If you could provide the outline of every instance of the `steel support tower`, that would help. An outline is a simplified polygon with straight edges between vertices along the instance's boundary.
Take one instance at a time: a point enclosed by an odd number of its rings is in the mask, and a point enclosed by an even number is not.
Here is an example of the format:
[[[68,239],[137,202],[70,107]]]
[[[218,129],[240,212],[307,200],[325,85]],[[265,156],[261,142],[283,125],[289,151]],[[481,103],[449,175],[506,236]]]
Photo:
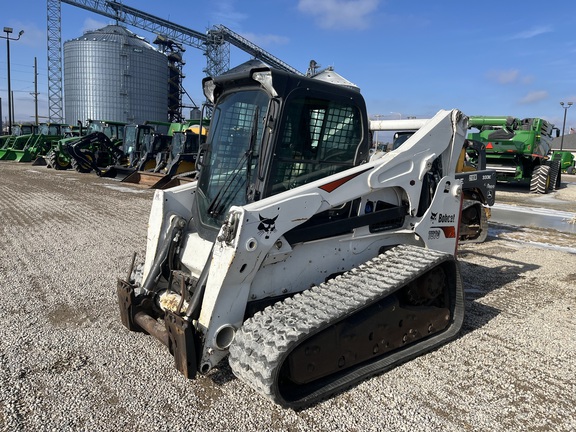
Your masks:
[[[205,33],[199,32],[157,17],[115,1],[103,0],[47,0],[48,16],[48,75],[49,115],[50,121],[63,121],[62,72],[61,10],[61,3],[72,5],[152,33],[163,36],[178,43],[204,51],[207,63],[203,72],[208,76],[217,76],[230,69],[230,44],[238,48],[273,67],[301,75],[299,71],[222,25],[216,26]]]

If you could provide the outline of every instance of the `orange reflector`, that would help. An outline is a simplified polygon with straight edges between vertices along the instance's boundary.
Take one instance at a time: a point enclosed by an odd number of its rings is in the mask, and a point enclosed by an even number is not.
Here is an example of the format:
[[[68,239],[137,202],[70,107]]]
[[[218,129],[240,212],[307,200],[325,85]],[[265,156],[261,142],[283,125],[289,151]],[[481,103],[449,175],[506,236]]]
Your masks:
[[[446,239],[447,238],[456,238],[456,230],[454,226],[449,226],[445,227],[440,227],[444,233]]]
[[[488,144],[486,146],[487,149],[492,149],[493,147],[492,143],[490,142],[488,142]]]

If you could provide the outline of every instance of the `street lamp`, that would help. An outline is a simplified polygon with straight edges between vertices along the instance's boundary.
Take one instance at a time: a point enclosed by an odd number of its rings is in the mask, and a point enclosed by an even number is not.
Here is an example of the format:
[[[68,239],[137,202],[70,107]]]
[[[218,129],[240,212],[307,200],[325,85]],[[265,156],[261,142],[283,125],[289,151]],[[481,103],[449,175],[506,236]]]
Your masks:
[[[567,102],[566,107],[564,103],[564,102],[560,102],[560,105],[563,107],[564,111],[564,115],[562,133],[560,151],[564,150],[563,149],[563,144],[565,128],[566,119],[567,111],[573,104],[573,102]]]
[[[10,40],[19,40],[24,32],[23,30],[20,31],[17,38],[10,38],[10,34],[13,32],[13,28],[8,27],[4,27],[2,31],[6,33],[6,36],[0,36],[0,38],[6,39],[7,43],[7,70],[8,92],[8,128],[9,135],[13,134],[12,133],[12,115],[13,117],[12,108],[12,98],[11,89],[10,66]]]

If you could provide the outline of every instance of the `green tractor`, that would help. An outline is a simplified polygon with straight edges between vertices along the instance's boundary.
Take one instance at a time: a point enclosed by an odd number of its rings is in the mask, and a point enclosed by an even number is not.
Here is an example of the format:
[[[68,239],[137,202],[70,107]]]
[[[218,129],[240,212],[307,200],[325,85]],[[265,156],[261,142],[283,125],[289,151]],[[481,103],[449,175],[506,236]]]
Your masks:
[[[75,170],[82,173],[88,173],[94,170],[98,176],[109,176],[108,170],[102,168],[114,165],[126,165],[128,160],[122,149],[121,143],[114,142],[103,132],[96,131],[66,144],[68,153],[72,159],[72,165]]]
[[[18,124],[12,126],[12,135],[4,135],[0,136],[0,160],[6,154],[8,149],[12,147],[16,138],[22,135],[28,135],[32,134],[37,133],[38,127],[32,124]]]
[[[575,158],[573,154],[569,151],[554,151],[552,154],[552,159],[560,162],[560,168],[561,172],[569,174],[573,174],[576,172],[575,163]]]
[[[71,133],[70,126],[66,124],[50,123],[41,123],[33,133],[26,134],[22,134],[11,139],[4,150],[0,155],[0,159],[5,160],[13,160],[19,162],[32,162],[37,156],[51,147],[52,143]]]
[[[69,145],[76,143],[81,138],[97,132],[103,133],[110,139],[114,146],[122,145],[126,123],[118,122],[88,119],[84,127],[80,126],[76,136],[65,138],[56,142],[43,158],[45,159],[47,166],[59,170],[64,170],[72,168],[79,172],[89,172],[93,169],[84,164],[79,164],[69,153]]]
[[[520,119],[508,116],[493,117],[487,116],[470,116],[469,121],[469,128],[475,128],[478,132],[468,132],[468,139],[481,142],[485,145],[486,153],[487,168],[497,171],[497,181],[518,182],[526,182],[530,184],[530,192],[544,194],[561,186],[560,161],[553,159],[551,151],[551,145],[554,135],[558,136],[558,129],[548,122],[540,118],[528,118]]]

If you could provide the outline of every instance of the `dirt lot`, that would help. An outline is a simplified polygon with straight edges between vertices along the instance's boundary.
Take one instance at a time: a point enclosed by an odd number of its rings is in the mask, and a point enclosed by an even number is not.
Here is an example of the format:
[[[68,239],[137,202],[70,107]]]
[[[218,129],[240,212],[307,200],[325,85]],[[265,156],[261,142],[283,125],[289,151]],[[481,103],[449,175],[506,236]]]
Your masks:
[[[187,382],[173,367],[173,360],[165,348],[153,338],[126,331],[120,323],[115,294],[116,278],[125,274],[133,251],[144,252],[148,216],[153,192],[86,174],[63,172],[11,162],[0,162],[0,305],[0,431],[70,430],[158,431],[255,430],[284,431],[457,431],[576,430],[576,235],[548,231],[540,243],[531,242],[542,230],[492,226],[488,240],[483,244],[462,246],[459,254],[467,295],[464,328],[457,340],[308,409],[297,412],[282,409],[259,397],[245,384],[234,378],[226,364],[206,377]],[[576,211],[575,187],[567,187],[552,196],[534,197],[521,190],[505,190],[496,200],[521,205],[551,204],[565,211]]]

